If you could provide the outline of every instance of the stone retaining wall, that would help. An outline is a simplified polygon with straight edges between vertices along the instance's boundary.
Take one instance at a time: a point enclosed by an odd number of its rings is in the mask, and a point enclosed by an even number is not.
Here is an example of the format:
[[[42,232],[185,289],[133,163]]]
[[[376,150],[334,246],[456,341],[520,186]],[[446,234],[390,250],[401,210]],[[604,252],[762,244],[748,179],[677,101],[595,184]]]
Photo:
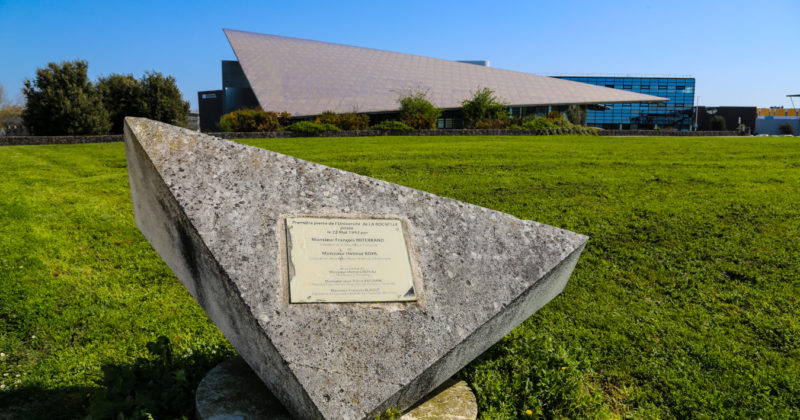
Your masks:
[[[400,135],[415,136],[456,136],[511,135],[516,136],[541,134],[535,130],[487,129],[446,129],[444,130],[415,130],[407,132],[398,132],[378,130],[347,131],[325,132],[317,137],[358,137]],[[94,136],[14,136],[0,137],[0,146],[15,145],[75,144],[92,143],[123,142],[122,135],[96,135]],[[598,135],[605,136],[740,136],[739,132],[731,131],[700,131],[696,132],[651,130],[600,130]],[[261,138],[277,138],[308,137],[308,135],[286,131],[278,131],[276,132],[213,132],[207,134],[226,139]]]
[[[71,144],[96,143],[123,142],[123,136],[121,135],[104,135],[82,136],[8,136],[0,137],[0,146],[27,145]]]
[[[658,137],[677,136],[702,136],[706,137],[711,136],[717,136],[734,137],[744,135],[736,131],[679,131],[657,130],[601,130],[598,135],[605,136],[654,136]]]

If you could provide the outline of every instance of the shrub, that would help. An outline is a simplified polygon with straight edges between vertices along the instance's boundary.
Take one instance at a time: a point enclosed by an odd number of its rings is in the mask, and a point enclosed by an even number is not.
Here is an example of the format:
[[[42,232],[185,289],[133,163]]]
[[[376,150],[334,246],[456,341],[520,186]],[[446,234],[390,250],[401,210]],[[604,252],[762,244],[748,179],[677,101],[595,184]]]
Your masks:
[[[326,111],[315,119],[315,123],[324,123],[331,124],[343,130],[353,130],[355,131],[367,129],[369,125],[369,116],[365,114],[361,114],[354,112],[339,114],[330,111]]]
[[[415,92],[406,94],[398,99],[400,106],[400,120],[407,125],[417,129],[436,129],[436,123],[442,112],[441,109],[437,108],[428,100],[426,92]]]
[[[277,114],[279,124],[283,127],[289,125],[290,123],[291,114],[289,112],[283,111]]]
[[[275,131],[280,130],[281,126],[279,119],[279,114],[269,111],[264,111],[259,108],[254,109],[240,109],[224,115],[220,119],[218,126],[218,130],[229,132],[246,132],[269,131]],[[287,113],[280,113],[282,115]]]
[[[567,113],[567,118],[572,124],[577,125],[583,125],[586,123],[587,113],[586,108],[581,106],[575,105],[571,105],[567,108],[566,115]]]
[[[316,135],[328,131],[339,131],[339,128],[329,123],[320,123],[308,121],[300,121],[292,124],[284,128],[289,131],[310,135]]]
[[[526,122],[521,125],[522,129],[543,130],[550,129],[556,126],[548,119],[544,117],[539,117],[532,120]]]
[[[479,120],[473,123],[471,128],[478,129],[501,129],[508,128],[511,121],[511,119],[482,119],[484,120]]]
[[[563,120],[563,115],[561,112],[557,111],[551,111],[547,114],[546,118],[551,121],[553,122]]]
[[[376,130],[399,131],[404,132],[413,130],[412,127],[400,121],[394,120],[386,120],[381,122],[370,127],[372,130]]]
[[[786,122],[786,123],[780,125],[779,128],[780,132],[785,135],[794,135],[794,128],[790,123]]]
[[[512,129],[520,129],[533,130],[539,135],[598,135],[599,131],[598,128],[575,125],[564,119],[557,119],[552,121],[546,117],[538,117],[525,121],[524,124],[511,126]]]
[[[511,120],[508,113],[508,104],[502,102],[495,96],[494,91],[488,88],[478,88],[471,98],[467,99],[462,102],[462,110],[467,126],[471,128],[502,128],[508,126]]]
[[[723,131],[727,129],[726,125],[726,121],[722,116],[718,115],[717,115],[712,118],[710,122],[711,130],[716,131]]]

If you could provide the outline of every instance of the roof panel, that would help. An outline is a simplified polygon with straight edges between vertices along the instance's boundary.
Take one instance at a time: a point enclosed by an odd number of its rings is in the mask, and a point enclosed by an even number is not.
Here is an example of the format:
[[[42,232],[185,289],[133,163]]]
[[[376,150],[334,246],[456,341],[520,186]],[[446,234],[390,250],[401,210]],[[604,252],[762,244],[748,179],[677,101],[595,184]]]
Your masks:
[[[636,102],[664,102],[665,98],[537,75],[401,53],[271,35],[225,29],[225,33],[262,108],[275,111],[287,111],[294,115],[316,115],[325,111],[346,112],[357,110],[361,112],[388,111],[398,109],[398,99],[402,92],[419,89],[427,90],[433,103],[440,108],[457,108],[481,86],[493,89],[499,99],[513,105],[540,105]]]

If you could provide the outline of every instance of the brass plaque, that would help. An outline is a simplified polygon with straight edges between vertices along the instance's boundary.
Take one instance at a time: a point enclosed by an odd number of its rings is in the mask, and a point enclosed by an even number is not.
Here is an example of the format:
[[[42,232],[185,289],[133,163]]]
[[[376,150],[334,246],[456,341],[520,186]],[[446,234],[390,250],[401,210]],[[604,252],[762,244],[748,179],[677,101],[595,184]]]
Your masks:
[[[327,303],[413,301],[417,299],[410,260],[402,222],[398,219],[364,218],[360,219],[310,217],[290,217],[285,220],[290,302],[295,303],[306,303],[323,302]]]

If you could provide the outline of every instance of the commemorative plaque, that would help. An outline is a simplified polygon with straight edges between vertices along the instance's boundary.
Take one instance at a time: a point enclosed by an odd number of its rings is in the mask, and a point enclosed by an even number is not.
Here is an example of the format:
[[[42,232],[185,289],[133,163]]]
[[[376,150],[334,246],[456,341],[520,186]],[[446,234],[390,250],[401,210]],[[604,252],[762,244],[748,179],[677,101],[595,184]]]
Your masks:
[[[285,220],[290,303],[328,303],[413,301],[417,299],[410,259],[402,220],[389,218],[365,218],[361,219],[310,217],[290,217]]]

